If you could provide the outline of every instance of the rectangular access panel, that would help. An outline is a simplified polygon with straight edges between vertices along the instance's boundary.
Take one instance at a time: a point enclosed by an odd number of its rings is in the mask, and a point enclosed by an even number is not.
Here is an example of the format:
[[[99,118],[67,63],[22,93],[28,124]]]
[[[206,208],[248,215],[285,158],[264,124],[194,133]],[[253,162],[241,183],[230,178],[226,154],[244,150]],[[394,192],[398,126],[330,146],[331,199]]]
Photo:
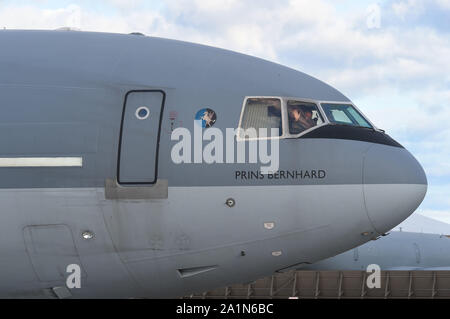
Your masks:
[[[164,105],[165,95],[164,91],[149,91],[132,91],[128,92],[125,98],[124,108],[122,118],[121,132],[119,146],[118,173],[117,179],[120,184],[152,184],[156,182],[157,176],[158,153],[161,119]]]

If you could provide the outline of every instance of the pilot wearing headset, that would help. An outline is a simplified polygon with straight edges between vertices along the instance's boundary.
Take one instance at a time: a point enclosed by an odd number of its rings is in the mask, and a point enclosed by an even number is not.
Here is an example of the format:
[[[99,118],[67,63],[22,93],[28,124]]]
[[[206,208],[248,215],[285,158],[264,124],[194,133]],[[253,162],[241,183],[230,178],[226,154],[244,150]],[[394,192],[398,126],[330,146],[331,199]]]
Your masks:
[[[299,106],[294,105],[289,107],[288,111],[289,119],[289,130],[291,134],[298,134],[316,125],[316,122],[312,118],[312,110],[309,108],[303,108]]]

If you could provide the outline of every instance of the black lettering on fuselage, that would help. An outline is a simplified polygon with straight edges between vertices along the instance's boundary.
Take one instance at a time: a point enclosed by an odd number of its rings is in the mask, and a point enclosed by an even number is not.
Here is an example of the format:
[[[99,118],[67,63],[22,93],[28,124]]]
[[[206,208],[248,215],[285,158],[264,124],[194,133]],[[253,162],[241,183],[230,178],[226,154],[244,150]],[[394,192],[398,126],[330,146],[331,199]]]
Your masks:
[[[235,171],[235,179],[248,180],[262,180],[266,178],[270,180],[274,179],[278,180],[297,179],[324,179],[326,176],[326,170],[280,170],[276,172],[272,173],[264,174],[259,170],[257,171]]]
[[[326,174],[326,171],[322,170],[319,170],[318,173],[320,175],[318,175],[320,179],[321,179],[325,178]]]

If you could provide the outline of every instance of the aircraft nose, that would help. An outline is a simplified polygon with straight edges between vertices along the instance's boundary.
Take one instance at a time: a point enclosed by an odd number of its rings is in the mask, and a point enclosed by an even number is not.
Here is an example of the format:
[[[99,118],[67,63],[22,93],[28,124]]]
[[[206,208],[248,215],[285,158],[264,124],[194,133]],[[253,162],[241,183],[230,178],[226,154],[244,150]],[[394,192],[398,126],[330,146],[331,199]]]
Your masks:
[[[366,153],[364,159],[364,171],[363,175],[364,181],[364,193],[366,208],[369,218],[377,232],[384,233],[390,230],[399,224],[415,211],[424,199],[427,189],[427,179],[424,170],[415,158],[405,148],[374,144]]]

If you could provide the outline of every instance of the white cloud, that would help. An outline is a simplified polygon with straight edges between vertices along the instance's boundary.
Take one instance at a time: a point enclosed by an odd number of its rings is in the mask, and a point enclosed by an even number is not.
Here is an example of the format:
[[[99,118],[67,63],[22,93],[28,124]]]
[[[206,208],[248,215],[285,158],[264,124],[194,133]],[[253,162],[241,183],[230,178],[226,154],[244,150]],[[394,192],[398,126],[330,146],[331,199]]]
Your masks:
[[[73,27],[82,29],[86,29],[86,26],[92,18],[92,14],[83,10],[82,8],[76,5],[70,5],[66,7],[54,9],[41,9],[37,7],[28,5],[29,6],[6,6],[0,9],[0,26],[9,29],[55,29],[63,27]],[[102,16],[95,15],[96,28],[110,28],[117,24],[117,21],[110,21],[104,24],[105,20]]]
[[[435,5],[439,8],[445,10],[450,10],[450,0],[408,0],[404,1],[397,1],[392,3],[391,6],[393,11],[397,16],[403,20],[410,15],[417,16],[424,12],[429,5]]]
[[[233,9],[236,5],[240,2],[236,0],[211,0],[205,1],[201,0],[185,1],[180,1],[176,1],[178,7],[182,10],[189,6],[190,6],[202,13],[210,14],[221,13],[228,10]]]
[[[450,0],[436,0],[437,4],[442,8],[445,9],[450,10]]]
[[[408,0],[406,1],[395,2],[392,4],[392,8],[395,14],[402,19],[404,19],[406,15],[413,14],[420,14],[424,9],[425,1],[423,0]]]
[[[138,8],[143,2],[143,0],[105,0],[103,1],[108,2],[122,10],[132,10]]]

